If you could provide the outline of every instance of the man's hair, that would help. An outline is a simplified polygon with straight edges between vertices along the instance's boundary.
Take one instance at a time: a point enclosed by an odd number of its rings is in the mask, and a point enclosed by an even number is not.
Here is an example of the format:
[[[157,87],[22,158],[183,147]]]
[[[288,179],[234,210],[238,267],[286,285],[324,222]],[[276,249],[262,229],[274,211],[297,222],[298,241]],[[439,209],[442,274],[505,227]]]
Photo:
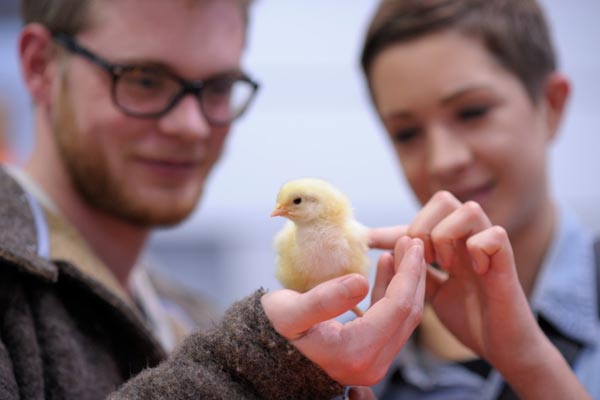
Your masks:
[[[534,102],[540,97],[545,80],[556,68],[556,57],[549,30],[543,11],[535,0],[382,0],[373,16],[366,35],[361,57],[362,68],[367,80],[374,59],[383,50],[391,45],[443,30],[454,30],[482,41],[483,45],[498,62],[518,78]]]
[[[88,11],[93,0],[21,0],[21,14],[23,22],[26,24],[35,22],[44,25],[50,32],[62,32],[70,35],[74,35],[82,30],[88,25],[89,13]]]
[[[90,14],[89,10],[93,2],[100,0],[21,0],[21,14],[23,22],[26,24],[35,22],[44,25],[51,33],[60,32],[70,35],[74,35],[86,28],[90,23]],[[237,0],[242,10],[244,19],[246,24],[248,23],[248,10],[253,0]],[[192,0],[195,1],[203,1],[201,0]]]

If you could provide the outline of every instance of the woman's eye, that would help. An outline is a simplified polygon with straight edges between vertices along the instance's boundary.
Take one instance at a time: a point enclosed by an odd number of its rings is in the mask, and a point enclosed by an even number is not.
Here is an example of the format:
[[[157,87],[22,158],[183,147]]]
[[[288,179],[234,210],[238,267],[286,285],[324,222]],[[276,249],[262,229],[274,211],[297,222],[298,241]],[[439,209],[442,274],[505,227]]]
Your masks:
[[[486,115],[491,108],[487,106],[477,106],[475,107],[468,107],[461,109],[458,113],[458,117],[462,120],[469,120],[476,119],[482,117]]]
[[[419,129],[417,128],[405,128],[407,129],[402,129],[395,131],[395,132],[392,136],[394,142],[399,143],[406,143],[417,137],[419,133]]]

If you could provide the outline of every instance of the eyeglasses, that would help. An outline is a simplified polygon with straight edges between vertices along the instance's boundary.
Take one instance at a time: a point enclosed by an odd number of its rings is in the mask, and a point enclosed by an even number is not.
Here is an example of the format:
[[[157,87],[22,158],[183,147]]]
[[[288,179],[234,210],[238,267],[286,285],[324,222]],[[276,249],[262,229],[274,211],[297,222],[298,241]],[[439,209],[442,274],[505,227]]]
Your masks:
[[[221,126],[229,124],[244,113],[254,98],[259,88],[259,84],[241,72],[216,76],[203,81],[188,81],[164,69],[151,66],[135,65],[121,65],[110,63],[82,46],[71,36],[61,33],[54,33],[53,37],[55,41],[72,53],[80,55],[107,71],[112,76],[112,86],[111,93],[114,104],[127,115],[142,118],[157,118],[163,116],[173,109],[182,98],[189,94],[193,95],[198,99],[202,113],[211,125]]]

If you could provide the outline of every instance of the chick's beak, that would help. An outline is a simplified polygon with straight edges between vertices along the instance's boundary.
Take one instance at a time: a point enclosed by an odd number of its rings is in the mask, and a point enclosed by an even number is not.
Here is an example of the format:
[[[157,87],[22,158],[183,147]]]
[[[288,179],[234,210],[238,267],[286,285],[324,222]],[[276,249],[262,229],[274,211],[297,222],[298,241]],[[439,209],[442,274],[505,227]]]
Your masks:
[[[277,203],[271,214],[271,217],[280,216],[286,216],[288,211],[285,207],[278,203]]]

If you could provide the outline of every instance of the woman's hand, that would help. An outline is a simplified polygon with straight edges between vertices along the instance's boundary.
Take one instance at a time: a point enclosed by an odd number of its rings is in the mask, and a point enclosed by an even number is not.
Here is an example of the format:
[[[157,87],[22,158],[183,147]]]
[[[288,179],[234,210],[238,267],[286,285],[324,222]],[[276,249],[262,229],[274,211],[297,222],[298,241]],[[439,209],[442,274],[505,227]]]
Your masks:
[[[426,261],[431,264],[436,263],[441,269],[428,268],[426,298],[444,325],[464,344],[499,368],[504,364],[514,363],[516,358],[526,356],[532,345],[540,341],[540,332],[518,279],[511,246],[506,231],[498,226],[493,226],[479,205],[473,201],[463,204],[448,192],[439,192],[427,203],[408,227],[389,228],[386,235],[382,229],[372,241],[375,245],[389,245],[394,231],[421,239],[424,243]],[[373,293],[374,301],[379,296],[381,288],[385,287],[389,272],[379,270]]]
[[[462,203],[448,192],[438,192],[422,209],[408,227],[381,228],[371,232],[371,243],[373,247],[389,249],[395,235],[405,235],[423,240],[426,260],[429,264],[436,263],[440,268],[428,267],[426,297],[441,321],[460,341],[494,366],[514,388],[521,398],[533,399],[564,398],[589,398],[568,365],[557,350],[549,341],[539,327],[520,284],[508,235],[502,227],[493,226],[480,206],[474,202]],[[379,262],[372,300],[376,301],[389,281],[391,261]],[[382,260],[396,257],[396,253],[382,255]],[[396,237],[400,242],[403,237]]]

